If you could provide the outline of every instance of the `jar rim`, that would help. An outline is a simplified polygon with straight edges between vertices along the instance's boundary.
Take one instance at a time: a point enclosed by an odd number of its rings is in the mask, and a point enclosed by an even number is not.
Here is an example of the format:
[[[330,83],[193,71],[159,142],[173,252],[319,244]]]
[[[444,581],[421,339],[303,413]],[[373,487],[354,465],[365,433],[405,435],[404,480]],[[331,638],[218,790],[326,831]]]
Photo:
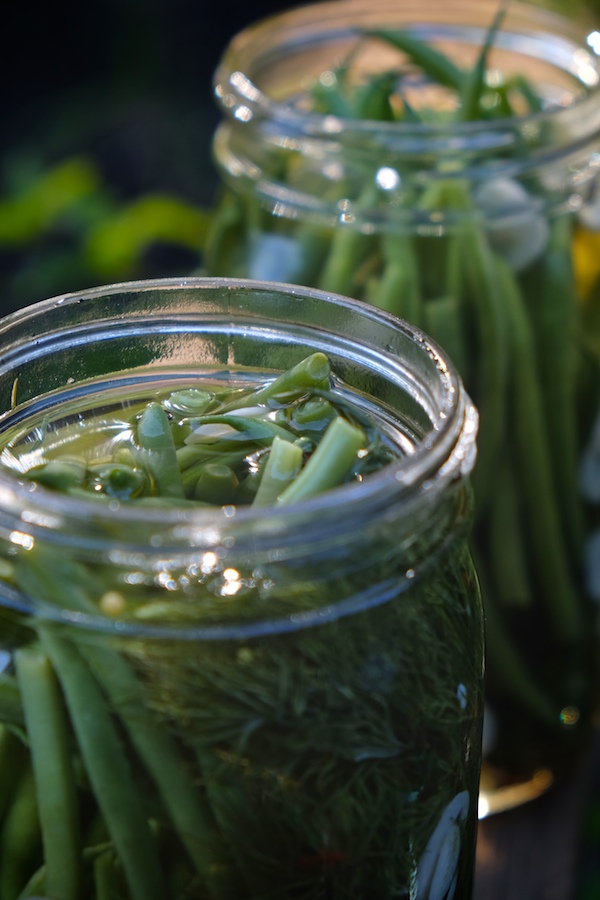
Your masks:
[[[311,299],[352,311],[363,319],[382,323],[411,341],[418,350],[430,358],[439,376],[442,399],[430,432],[413,453],[387,465],[360,484],[347,484],[288,507],[273,508],[269,517],[274,524],[298,513],[313,517],[343,501],[349,505],[383,502],[392,492],[396,496],[424,487],[431,492],[442,488],[449,479],[468,476],[474,463],[478,415],[452,362],[438,345],[417,328],[365,303],[316,289],[281,283],[229,278],[194,276],[185,278],[162,278],[117,283],[62,295],[32,304],[0,319],[0,342],[9,339],[12,328],[22,330],[25,336],[15,340],[1,356],[0,372],[10,371],[10,366],[20,358],[27,341],[39,343],[40,335],[36,331],[36,320],[59,308],[93,302],[96,298],[114,295],[119,297],[151,291],[217,291],[226,288],[250,293],[254,291],[292,295],[299,299]],[[34,490],[36,507],[48,514],[53,512],[66,518],[93,515],[95,519],[108,522],[139,521],[188,528],[187,539],[197,527],[202,530],[227,523],[229,509],[150,508],[118,503],[102,506],[93,500],[64,495],[39,487]],[[0,467],[0,508],[12,507],[17,501],[33,503],[31,484],[25,484],[12,472]],[[358,343],[371,364],[380,370],[398,365],[392,348],[376,347],[365,338]],[[240,507],[233,514],[236,523],[252,523],[264,518],[264,511]],[[5,428],[6,412],[0,416],[0,432]]]
[[[512,126],[517,122],[521,126],[568,117],[577,109],[583,121],[587,111],[595,108],[600,90],[600,36],[594,44],[592,38],[597,32],[557,12],[514,0],[508,7],[503,27],[529,28],[528,47],[531,52],[536,47],[547,49],[550,35],[557,41],[555,67],[568,71],[584,90],[569,102],[514,117],[446,123],[382,121],[341,117],[298,109],[286,100],[277,100],[258,86],[251,70],[261,64],[263,51],[267,63],[278,56],[269,46],[269,35],[278,32],[284,39],[280,53],[290,52],[291,41],[303,48],[313,40],[320,21],[325,29],[320,40],[324,44],[328,37],[339,40],[345,15],[350,22],[345,29],[346,34],[357,36],[361,29],[360,21],[378,21],[378,17],[393,25],[398,18],[406,25],[414,8],[413,28],[428,20],[424,16],[425,8],[452,16],[476,12],[489,28],[499,8],[496,0],[459,0],[449,5],[443,0],[430,0],[425,4],[417,0],[399,4],[391,0],[373,0],[368,5],[359,0],[322,0],[270,15],[244,28],[235,35],[224,50],[214,75],[214,89],[217,100],[225,112],[243,121],[243,103],[252,119],[255,113],[305,135],[332,140],[343,130],[358,135],[379,134],[442,142],[464,141],[467,146],[474,141],[476,146],[482,135],[497,135],[495,147],[503,145]],[[588,135],[598,130],[597,116],[591,116]]]

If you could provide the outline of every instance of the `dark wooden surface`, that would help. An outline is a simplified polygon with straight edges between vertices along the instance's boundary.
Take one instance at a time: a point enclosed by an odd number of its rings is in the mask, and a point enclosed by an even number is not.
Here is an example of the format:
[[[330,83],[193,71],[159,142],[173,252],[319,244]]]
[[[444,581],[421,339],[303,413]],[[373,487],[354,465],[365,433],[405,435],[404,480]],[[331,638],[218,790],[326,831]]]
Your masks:
[[[479,826],[475,883],[473,900],[575,900],[581,853],[582,821],[593,773],[600,763],[600,754],[596,744],[588,758],[568,780],[554,787],[541,797],[517,809],[495,815],[480,821]]]

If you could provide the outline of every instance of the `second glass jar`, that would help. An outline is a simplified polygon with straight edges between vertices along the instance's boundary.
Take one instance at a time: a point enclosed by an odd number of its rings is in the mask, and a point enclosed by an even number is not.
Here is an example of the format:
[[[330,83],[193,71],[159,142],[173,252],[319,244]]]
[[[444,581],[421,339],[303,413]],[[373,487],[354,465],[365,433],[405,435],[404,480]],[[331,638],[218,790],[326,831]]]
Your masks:
[[[475,549],[486,605],[488,670],[484,799],[490,811],[520,802],[547,787],[587,744],[595,702],[593,607],[585,573],[586,547],[598,516],[593,476],[580,479],[582,456],[593,457],[592,430],[600,395],[593,271],[575,266],[589,255],[597,214],[595,195],[600,157],[599,68],[592,35],[565,18],[528,5],[512,4],[501,18],[493,2],[407,2],[338,0],[300,8],[260,22],[236,36],[225,52],[215,78],[215,93],[225,117],[214,139],[214,153],[225,187],[205,253],[210,274],[239,275],[312,285],[365,300],[420,326],[449,351],[481,413],[479,455],[475,473],[476,512]],[[479,89],[479,118],[460,113],[468,101],[468,88],[451,84],[461,74]]]

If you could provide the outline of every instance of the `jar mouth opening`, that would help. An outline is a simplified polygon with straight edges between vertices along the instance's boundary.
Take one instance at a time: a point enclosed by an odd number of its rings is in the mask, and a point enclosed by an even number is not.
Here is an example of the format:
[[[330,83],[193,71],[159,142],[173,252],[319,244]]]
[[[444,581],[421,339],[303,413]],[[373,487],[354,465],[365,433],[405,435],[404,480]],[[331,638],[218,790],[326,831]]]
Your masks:
[[[306,557],[306,540],[321,553],[324,546],[343,548],[347,540],[361,547],[365,528],[379,528],[383,519],[407,524],[413,509],[437,510],[442,490],[462,482],[474,463],[477,415],[451,362],[425,335],[405,323],[358,301],[299,286],[249,280],[195,277],[122,283],[57,297],[29,306],[0,320],[0,390],[5,398],[12,376],[21,371],[27,380],[28,353],[37,364],[67,343],[75,360],[104,333],[117,338],[133,326],[134,336],[153,328],[152,340],[172,324],[175,342],[198,318],[200,330],[217,323],[243,318],[244,338],[255,334],[266,337],[292,319],[294,336],[309,344],[317,332],[334,350],[334,359],[341,359],[353,346],[366,373],[401,379],[422,360],[437,389],[421,400],[429,409],[429,427],[412,455],[389,465],[360,484],[347,485],[282,509],[216,508],[214,512],[142,508],[132,503],[111,507],[26,484],[17,474],[0,470],[0,528],[5,540],[26,551],[37,541],[61,554],[63,547],[78,559],[152,572],[153,576],[205,561],[209,551],[214,557],[259,560],[266,566],[281,561],[297,568]],[[400,572],[377,584],[370,584],[352,596],[294,614],[283,613],[213,624],[166,624],[110,617],[32,600],[7,583],[2,585],[1,600],[3,606],[69,627],[126,638],[189,640],[236,640],[304,629],[392,599],[408,586],[412,575]],[[461,530],[467,513],[464,501],[452,501],[448,514]],[[0,433],[11,427],[10,414],[18,416],[28,407],[27,399],[0,417]],[[402,386],[418,395],[421,372]],[[315,316],[324,309],[332,316],[328,332]],[[336,529],[332,545],[320,544],[328,530]],[[58,378],[67,382],[70,368],[61,364]],[[270,309],[274,316],[269,326],[261,317]],[[293,306],[278,314],[278,309],[285,299]],[[34,403],[40,391],[29,385]],[[254,320],[244,312],[253,303]],[[199,298],[204,301],[204,319],[199,311]],[[336,345],[335,335],[346,336]],[[158,370],[163,356],[157,353]],[[456,539],[456,532],[443,540]]]
[[[298,106],[298,84],[307,82],[298,73],[299,65],[287,61],[296,55],[311,60],[331,44],[330,66],[336,63],[335,46],[358,38],[367,28],[402,27],[424,38],[439,28],[442,39],[459,41],[461,30],[473,31],[463,39],[480,46],[499,9],[495,0],[461,0],[450,5],[440,0],[397,4],[390,0],[375,0],[367,5],[357,0],[325,0],[273,15],[245,28],[236,35],[224,52],[214,78],[215,97],[224,111],[242,124],[265,117],[297,133],[316,138],[334,140],[341,133],[366,137],[373,134],[436,141],[442,146],[462,140],[467,147],[474,142],[475,150],[484,135],[483,148],[507,146],[510,131],[530,128],[545,121],[566,117],[596,103],[600,84],[599,48],[600,36],[563,15],[517,2],[510,4],[495,41],[499,51],[555,70],[563,81],[557,99],[540,111],[527,112],[517,117],[502,117],[472,121],[431,122],[381,121],[324,114]],[[288,87],[283,89],[276,82],[280,66],[288,77]],[[468,27],[470,18],[477,22],[477,26]]]
[[[478,416],[451,361],[437,345],[416,328],[366,304],[320,290],[270,282],[236,279],[194,277],[147,280],[114,284],[52,298],[17,311],[0,321],[0,338],[10,343],[0,365],[0,379],[21,365],[28,345],[40,345],[47,339],[50,352],[63,341],[73,339],[73,329],[57,321],[55,329],[47,325],[74,306],[87,305],[92,311],[94,302],[105,297],[126,304],[128,299],[160,294],[164,301],[167,319],[169,296],[192,298],[231,291],[241,298],[240,303],[256,294],[291,297],[298,302],[311,302],[336,307],[340,314],[357,316],[367,330],[383,328],[391,342],[387,347],[375,345],[357,335],[339,344],[338,353],[351,344],[359,349],[361,364],[387,376],[388,371],[399,380],[407,374],[392,342],[409,345],[418,356],[422,356],[438,380],[439,408],[434,410],[429,399],[430,430],[410,454],[369,475],[362,483],[347,484],[288,507],[269,508],[269,514],[251,507],[220,507],[213,509],[156,508],[116,502],[106,505],[78,497],[64,495],[19,479],[18,474],[0,467],[0,512],[29,506],[29,526],[53,527],[90,519],[108,526],[142,523],[150,532],[155,525],[168,530],[177,545],[213,544],[230,527],[255,529],[266,539],[281,532],[289,522],[315,521],[343,505],[348,514],[357,509],[378,509],[391,501],[402,502],[423,489],[434,495],[453,479],[467,477],[474,463]],[[127,330],[126,322],[111,318],[81,328],[89,343],[94,341],[103,329]],[[179,311],[172,314],[175,335],[187,326]],[[0,419],[0,433],[6,431],[8,411]],[[160,331],[166,320],[158,318],[153,327]],[[311,324],[301,334],[310,341]],[[245,324],[245,334],[252,334],[252,322]],[[418,393],[418,383],[404,385]],[[38,321],[49,331],[39,334]],[[334,340],[331,332],[325,340]]]

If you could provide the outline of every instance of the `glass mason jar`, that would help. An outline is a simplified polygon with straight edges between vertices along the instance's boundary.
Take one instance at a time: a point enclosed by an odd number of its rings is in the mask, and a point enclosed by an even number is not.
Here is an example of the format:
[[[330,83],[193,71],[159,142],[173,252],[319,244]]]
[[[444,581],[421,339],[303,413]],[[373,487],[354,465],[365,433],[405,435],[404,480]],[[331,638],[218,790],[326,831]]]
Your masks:
[[[484,793],[492,810],[514,805],[544,790],[587,745],[597,691],[593,663],[596,639],[593,605],[584,570],[586,542],[598,519],[598,438],[588,446],[599,402],[600,308],[592,289],[600,264],[600,207],[595,200],[600,159],[600,99],[597,32],[589,34],[572,21],[531,5],[509,4],[493,36],[489,30],[499,7],[495,0],[372,0],[340,0],[300,8],[265,20],[238,34],[227,47],[215,76],[216,96],[225,117],[214,138],[214,154],[224,185],[206,252],[207,271],[307,284],[361,299],[397,314],[431,334],[453,359],[482,417],[474,477],[476,517],[474,545],[487,617],[487,668]],[[403,28],[403,43],[421,41],[446,55],[452,66],[471,66],[489,37],[486,104],[538,102],[524,114],[458,122],[456,96],[372,31]],[[352,86],[383,84],[391,70],[397,101],[409,98],[403,119],[383,121],[314,112],[312,105],[328,90],[341,105]],[[581,456],[586,447],[592,470],[579,489]],[[426,110],[441,109],[433,122]]]
[[[468,477],[474,460],[477,415],[450,361],[423,333],[365,305],[312,290],[256,282],[201,278],[125,284],[69,295],[28,307],[0,321],[0,545],[0,620],[5,671],[0,678],[0,888],[4,897],[43,895],[59,900],[119,897],[129,900],[303,898],[467,898],[472,882],[481,740],[483,644],[481,599],[466,542],[472,509]],[[154,397],[156,389],[211,377],[272,376],[316,350],[328,354],[335,391],[373,415],[401,455],[368,478],[286,507],[158,507],[62,493],[30,483],[20,472],[66,429],[76,432],[89,413],[128,421],[128,398]]]

